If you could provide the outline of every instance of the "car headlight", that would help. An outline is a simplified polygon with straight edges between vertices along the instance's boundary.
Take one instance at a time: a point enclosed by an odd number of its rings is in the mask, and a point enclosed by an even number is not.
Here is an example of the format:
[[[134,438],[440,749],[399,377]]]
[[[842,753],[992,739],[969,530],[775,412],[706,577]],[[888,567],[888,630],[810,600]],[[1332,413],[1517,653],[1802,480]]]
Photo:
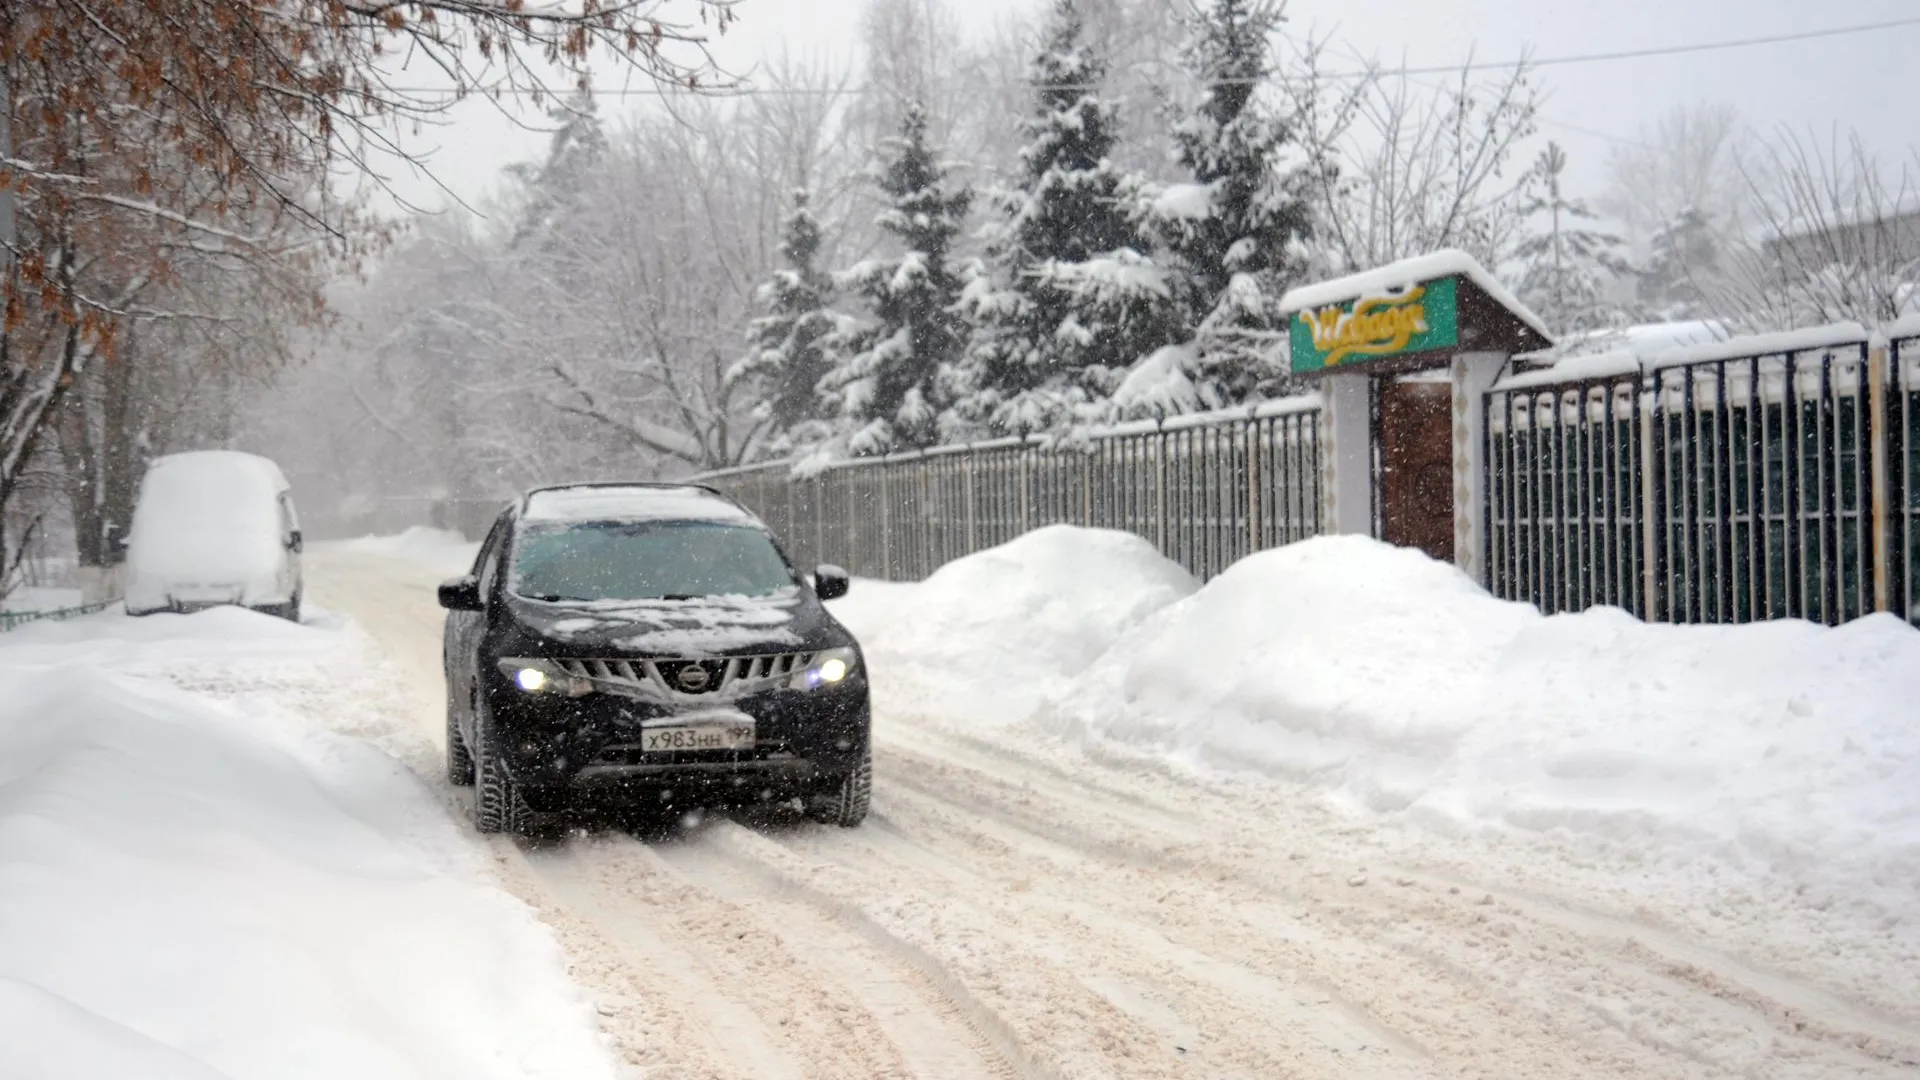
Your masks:
[[[569,697],[579,697],[593,692],[592,682],[572,676],[559,664],[553,661],[535,658],[503,658],[498,661],[498,666],[503,675],[520,690],[529,694],[562,694]]]
[[[824,650],[813,655],[809,663],[794,673],[789,682],[789,688],[797,690],[811,690],[839,683],[851,675],[859,664],[858,652],[850,646]]]

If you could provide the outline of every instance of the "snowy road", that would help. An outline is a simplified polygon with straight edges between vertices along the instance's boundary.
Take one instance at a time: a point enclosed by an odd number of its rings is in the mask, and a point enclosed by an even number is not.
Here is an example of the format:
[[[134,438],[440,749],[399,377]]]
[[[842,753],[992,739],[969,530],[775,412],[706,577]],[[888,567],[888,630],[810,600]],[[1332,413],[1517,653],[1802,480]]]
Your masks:
[[[1656,882],[1625,881],[1606,867],[1558,860],[1548,843],[1413,839],[1341,819],[1306,798],[1195,782],[1130,763],[1103,763],[893,715],[877,718],[875,816],[859,831],[831,830],[788,818],[709,819],[663,838],[605,831],[540,850],[489,840],[500,879],[552,924],[624,1058],[656,1078],[1105,1077],[1913,1077],[1920,1058],[1914,960],[1822,922],[1845,918],[1755,896],[1737,910],[1673,910]],[[417,721],[418,738],[396,749],[453,808],[466,801],[439,777],[439,625],[429,570],[377,555],[324,546],[309,559],[311,597],[360,621],[391,662],[392,699]]]

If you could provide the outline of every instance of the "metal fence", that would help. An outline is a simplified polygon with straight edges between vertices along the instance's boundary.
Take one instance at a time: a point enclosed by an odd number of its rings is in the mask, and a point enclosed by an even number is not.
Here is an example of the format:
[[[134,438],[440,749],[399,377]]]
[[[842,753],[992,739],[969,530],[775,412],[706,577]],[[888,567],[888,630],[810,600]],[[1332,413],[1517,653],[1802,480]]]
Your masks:
[[[1912,504],[1920,407],[1907,362],[1894,362],[1900,381],[1891,424],[1879,420],[1887,375],[1873,360],[1866,334],[1850,328],[1830,333],[1754,340],[1746,355],[1682,355],[1586,377],[1554,381],[1551,373],[1507,380],[1487,394],[1485,549],[1490,591],[1555,613],[1610,603],[1652,621],[1702,623],[1797,617],[1835,625],[1877,609],[1883,519],[1897,534],[1899,583],[1886,605],[1902,615],[1910,611]],[[1891,456],[1899,513],[1886,515],[1885,483],[1876,489],[1875,450],[1882,442]]]
[[[41,621],[60,621],[100,612],[120,602],[116,599],[66,608],[28,611],[0,611],[0,632],[9,631],[26,624]]]
[[[1209,577],[1254,550],[1292,542],[1321,532],[1321,404],[1316,394],[1263,404],[1256,409],[1116,428],[1067,445],[1031,440],[948,448],[844,463],[801,476],[785,463],[731,470],[700,478],[727,491],[764,518],[800,564],[839,563],[858,575],[897,580],[921,579],[945,562],[1006,542],[1033,528],[1060,523],[1125,530],[1145,538],[1199,577]]]

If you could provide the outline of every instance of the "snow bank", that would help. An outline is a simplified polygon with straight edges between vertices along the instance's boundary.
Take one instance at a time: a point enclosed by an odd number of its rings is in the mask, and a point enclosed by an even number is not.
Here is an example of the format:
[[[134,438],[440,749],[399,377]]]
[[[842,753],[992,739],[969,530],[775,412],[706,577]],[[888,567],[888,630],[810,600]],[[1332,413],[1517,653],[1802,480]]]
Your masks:
[[[524,905],[483,882],[480,855],[410,772],[363,741],[320,731],[289,710],[287,693],[246,692],[249,685],[327,686],[325,666],[366,662],[343,652],[344,633],[225,608],[190,616],[101,617],[23,628],[0,639],[0,1076],[32,1078],[448,1078],[610,1077],[615,1074],[591,1013],[565,978],[560,950]],[[359,683],[339,691],[340,703],[366,696]],[[189,692],[169,682],[200,683],[208,692]]]
[[[1863,862],[1867,875],[1912,894],[1920,885],[1920,727],[1912,717],[1920,692],[1920,632],[1882,615],[1833,630],[1797,621],[1722,628],[1647,625],[1614,608],[1545,618],[1529,606],[1494,600],[1453,566],[1360,537],[1325,537],[1250,556],[1185,600],[1154,614],[1044,704],[1038,722],[1075,738],[1116,743],[1192,763],[1305,780],[1360,808],[1537,829],[1558,828],[1744,853],[1776,866]]]
[[[448,577],[460,576],[471,571],[481,543],[468,541],[462,534],[453,531],[416,526],[394,536],[370,536],[348,541],[346,545],[354,549],[414,561]]]
[[[862,643],[873,672],[877,711],[905,711],[969,723],[1003,724],[1027,718],[1048,691],[1059,688],[1099,657],[1122,635],[1159,609],[1194,592],[1197,582],[1138,536],[1114,531],[1054,526],[1033,531],[1007,544],[949,563],[918,585],[861,581],[830,607]]]

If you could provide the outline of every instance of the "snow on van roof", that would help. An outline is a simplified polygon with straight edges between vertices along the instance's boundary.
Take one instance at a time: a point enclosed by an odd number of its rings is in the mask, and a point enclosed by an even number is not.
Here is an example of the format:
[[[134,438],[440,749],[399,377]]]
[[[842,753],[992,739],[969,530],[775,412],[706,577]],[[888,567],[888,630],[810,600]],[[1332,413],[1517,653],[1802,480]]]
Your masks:
[[[706,489],[694,486],[585,485],[537,490],[529,495],[522,520],[541,522],[569,522],[605,520],[684,520],[759,525],[759,520],[733,502]]]
[[[277,464],[264,456],[234,450],[199,450],[162,455],[153,459],[148,466],[149,473],[164,470],[170,480],[201,480],[229,485],[251,479],[269,485],[275,493],[288,489],[289,485]]]

